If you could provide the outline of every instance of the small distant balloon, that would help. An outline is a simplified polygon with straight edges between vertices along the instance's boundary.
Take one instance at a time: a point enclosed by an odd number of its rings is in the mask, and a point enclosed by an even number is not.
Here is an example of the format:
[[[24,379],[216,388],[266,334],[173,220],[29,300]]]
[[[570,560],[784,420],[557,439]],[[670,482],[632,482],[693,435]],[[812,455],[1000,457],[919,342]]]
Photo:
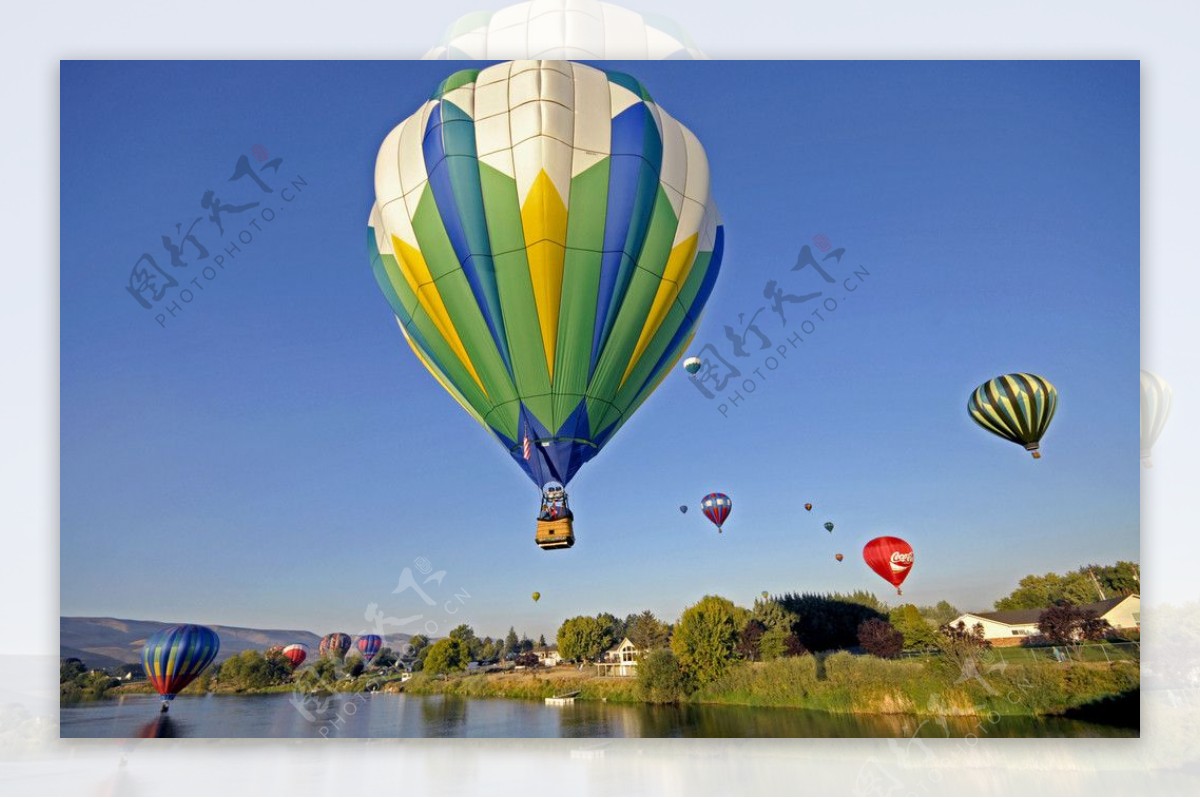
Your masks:
[[[839,562],[843,561],[844,558],[842,553],[838,553],[836,554],[835,555],[835,559]]]
[[[1149,468],[1153,465],[1151,457],[1152,447],[1160,435],[1170,413],[1172,398],[1172,389],[1166,381],[1151,372],[1142,370],[1140,380],[1141,391],[1140,402],[1141,436],[1141,460],[1144,467]]]
[[[699,357],[692,356],[684,360],[683,367],[688,374],[696,374],[700,369],[702,365],[702,361]]]
[[[824,527],[827,531],[831,533],[834,529],[834,524],[831,522],[825,522]]]
[[[761,595],[763,599],[768,599],[769,595],[768,591],[763,590],[765,591],[762,591]]]
[[[806,510],[807,511],[811,511],[813,507],[814,506],[810,503],[806,503],[804,506]]]
[[[540,592],[535,591],[531,595],[532,599],[535,603],[539,601],[541,596]]]
[[[680,505],[679,509],[681,513],[686,514],[688,510],[688,509],[687,505]]]

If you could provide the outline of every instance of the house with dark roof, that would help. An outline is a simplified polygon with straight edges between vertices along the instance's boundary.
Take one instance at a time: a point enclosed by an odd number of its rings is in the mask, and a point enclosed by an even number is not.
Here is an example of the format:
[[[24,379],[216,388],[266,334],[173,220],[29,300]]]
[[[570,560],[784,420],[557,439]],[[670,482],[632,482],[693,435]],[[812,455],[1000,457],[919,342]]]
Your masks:
[[[1038,634],[1037,620],[1045,608],[1037,609],[1008,610],[989,612],[964,613],[950,622],[956,626],[961,620],[969,630],[978,624],[982,626],[984,637],[995,646],[1018,645],[1026,638]],[[1077,606],[1080,610],[1105,620],[1116,630],[1140,629],[1140,598],[1138,593]]]

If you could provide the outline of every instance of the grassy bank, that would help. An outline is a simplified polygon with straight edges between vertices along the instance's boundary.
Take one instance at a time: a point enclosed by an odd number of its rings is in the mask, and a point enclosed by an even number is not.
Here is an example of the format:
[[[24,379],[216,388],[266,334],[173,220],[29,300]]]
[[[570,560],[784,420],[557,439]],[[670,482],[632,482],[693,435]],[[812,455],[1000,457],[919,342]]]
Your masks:
[[[579,700],[604,700],[618,702],[639,702],[636,679],[612,677],[600,677],[571,668],[494,674],[484,674],[438,678],[419,673],[404,684],[404,692],[416,694],[445,694],[469,697],[497,697],[517,699],[541,699],[579,690]]]
[[[1135,663],[1069,663],[1035,662],[995,667],[980,664],[978,677],[962,678],[962,671],[939,661],[887,660],[839,652],[820,660],[811,656],[788,658],[765,663],[740,663],[723,676],[690,696],[692,702],[806,708],[835,713],[860,714],[972,715],[990,714],[1028,716],[1063,714],[1070,710],[1137,690],[1140,671]]]

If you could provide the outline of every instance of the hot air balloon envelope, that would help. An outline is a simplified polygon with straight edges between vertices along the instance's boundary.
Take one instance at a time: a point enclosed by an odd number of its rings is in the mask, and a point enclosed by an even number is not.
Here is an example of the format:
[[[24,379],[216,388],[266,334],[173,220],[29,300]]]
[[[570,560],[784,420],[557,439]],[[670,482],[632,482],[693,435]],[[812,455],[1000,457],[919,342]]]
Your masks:
[[[702,512],[721,532],[723,524],[731,512],[732,504],[731,500],[727,495],[720,493],[712,493],[705,496],[701,501]]]
[[[686,514],[689,508],[685,505],[680,505],[679,509],[681,513]]]
[[[814,506],[810,503],[806,503],[804,506],[806,510],[807,511],[811,511],[813,507]]]
[[[694,356],[686,358],[683,364],[685,371],[689,374],[696,374],[700,369],[702,365],[702,360],[699,358]]]
[[[344,657],[345,653],[349,650],[351,643],[349,635],[342,633],[332,633],[321,639],[319,646],[319,656],[323,657],[330,655],[340,658]]]
[[[831,522],[825,522],[824,527],[827,531],[831,533],[832,532],[834,528],[834,524]]]
[[[378,652],[382,646],[382,639],[380,635],[373,634],[369,634],[360,637],[357,641],[356,645],[362,656],[365,663],[369,663]]]
[[[835,555],[835,559],[839,562],[843,561],[843,554],[839,553],[838,553],[836,554]]]
[[[882,536],[869,541],[864,547],[863,556],[866,563],[880,576],[897,588],[897,594],[901,593],[900,586],[908,576],[914,563],[914,553],[912,547],[904,540],[896,537]]]
[[[499,442],[538,487],[555,479],[564,485],[606,445],[666,376],[690,342],[719,271],[725,234],[710,192],[708,161],[696,136],[660,107],[637,79],[574,62],[529,60],[455,72],[442,82],[430,99],[389,133],[378,151],[368,239],[374,275],[415,355],[446,391]]]
[[[1027,373],[1014,373],[997,377],[982,384],[973,392],[968,402],[968,412],[976,424],[995,435],[1023,446],[1039,459],[1039,442],[1046,432],[1057,408],[1057,392],[1053,385],[1043,377]]]
[[[541,596],[540,592],[535,591],[531,595],[532,600],[536,603],[540,600],[540,596]]]
[[[306,659],[308,655],[308,649],[306,645],[302,644],[290,644],[282,649],[282,655],[290,662],[293,669],[299,667]]]
[[[143,646],[142,663],[146,676],[165,701],[170,701],[199,675],[216,658],[220,645],[219,637],[214,631],[205,626],[186,624],[166,628],[152,635]]]

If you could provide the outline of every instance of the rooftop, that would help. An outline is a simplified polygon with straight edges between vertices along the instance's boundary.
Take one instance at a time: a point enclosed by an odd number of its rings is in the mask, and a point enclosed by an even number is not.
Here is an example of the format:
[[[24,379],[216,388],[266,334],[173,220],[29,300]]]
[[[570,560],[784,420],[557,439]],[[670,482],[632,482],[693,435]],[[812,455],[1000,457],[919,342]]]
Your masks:
[[[974,616],[1007,625],[1032,624],[1036,623],[1039,617],[1047,608],[1008,610],[986,612],[974,612],[966,613]],[[1121,596],[1103,601],[1080,605],[1076,607],[1086,613],[1102,616],[1128,598],[1137,597],[1137,593],[1127,596]]]

